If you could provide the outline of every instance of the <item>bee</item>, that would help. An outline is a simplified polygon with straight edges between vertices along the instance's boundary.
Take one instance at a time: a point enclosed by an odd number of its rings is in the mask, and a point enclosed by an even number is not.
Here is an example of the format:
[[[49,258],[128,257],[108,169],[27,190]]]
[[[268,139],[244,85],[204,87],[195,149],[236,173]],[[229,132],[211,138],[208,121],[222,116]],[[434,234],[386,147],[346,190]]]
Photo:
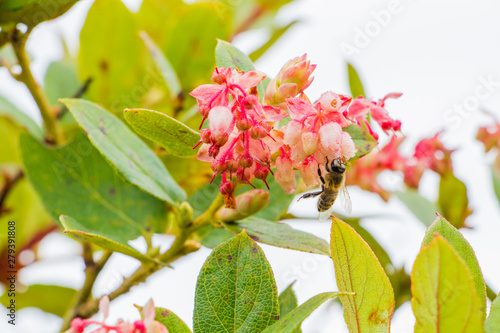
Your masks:
[[[308,193],[301,196],[298,200],[305,198],[309,198],[319,196],[317,207],[319,214],[319,219],[322,220],[329,218],[333,209],[333,205],[340,191],[342,204],[347,214],[351,214],[352,210],[352,205],[350,197],[345,186],[346,174],[346,164],[344,158],[336,158],[330,164],[327,157],[325,168],[327,172],[324,178],[318,164],[318,174],[322,183],[320,191]]]

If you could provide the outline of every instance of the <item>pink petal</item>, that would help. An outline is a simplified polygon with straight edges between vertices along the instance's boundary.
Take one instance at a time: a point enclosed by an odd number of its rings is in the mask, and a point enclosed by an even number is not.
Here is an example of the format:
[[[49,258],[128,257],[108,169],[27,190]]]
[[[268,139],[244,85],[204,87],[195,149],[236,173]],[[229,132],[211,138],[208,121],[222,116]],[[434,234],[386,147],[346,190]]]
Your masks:
[[[287,125],[285,128],[284,135],[284,144],[291,146],[295,145],[300,139],[301,137],[302,128],[302,124],[294,120],[291,120]]]
[[[263,107],[263,111],[265,116],[265,120],[271,122],[273,122],[278,121],[287,117],[288,117],[288,113],[284,110],[281,108],[268,105],[264,105]]]
[[[298,87],[296,83],[284,83],[279,86],[277,93],[276,100],[281,101],[286,100],[286,98],[292,98],[296,96],[299,92],[299,91]]]
[[[199,100],[208,100],[221,91],[225,89],[225,86],[221,85],[209,84],[202,84],[189,93],[191,94],[190,95]]]
[[[313,161],[306,161],[300,165],[299,170],[301,177],[303,181],[306,186],[312,186],[319,185],[319,179],[317,171],[317,162]]]
[[[296,188],[296,183],[295,174],[293,171],[293,165],[291,160],[287,157],[279,156],[276,161],[276,167],[277,169],[275,175],[275,180],[282,188],[286,193],[292,193]]]
[[[310,132],[306,132],[302,134],[302,140],[304,152],[308,155],[311,155],[315,153],[317,149],[318,145],[318,136],[316,133]]]
[[[299,98],[287,98],[286,101],[291,118],[295,120],[300,120],[306,116],[315,114],[317,113],[316,108],[315,110],[312,104],[307,101],[303,99]]]
[[[160,322],[156,321],[155,321],[150,325],[149,325],[147,329],[147,333],[169,333],[168,329],[162,324]]]
[[[348,132],[343,132],[342,135],[342,141],[341,148],[342,156],[347,160],[355,156],[356,150],[355,145],[351,137]]]
[[[156,315],[156,312],[153,300],[151,298],[146,304],[143,309],[143,313],[144,317],[143,321],[145,326],[148,327],[153,321]]]
[[[245,90],[249,88],[257,86],[266,76],[264,73],[256,71],[248,71],[236,80],[235,84],[236,84],[241,88]]]
[[[216,137],[224,134],[228,134],[232,124],[233,119],[233,115],[230,109],[226,107],[222,106],[217,106],[212,108],[209,114],[208,119],[212,136]]]
[[[368,113],[369,112],[372,105],[369,101],[361,97],[357,97],[359,98],[354,99],[349,106],[348,111],[349,117],[354,118],[365,118]]]
[[[108,296],[106,295],[102,297],[101,298],[99,302],[99,309],[104,315],[103,323],[105,321],[109,314],[109,308],[110,300]]]

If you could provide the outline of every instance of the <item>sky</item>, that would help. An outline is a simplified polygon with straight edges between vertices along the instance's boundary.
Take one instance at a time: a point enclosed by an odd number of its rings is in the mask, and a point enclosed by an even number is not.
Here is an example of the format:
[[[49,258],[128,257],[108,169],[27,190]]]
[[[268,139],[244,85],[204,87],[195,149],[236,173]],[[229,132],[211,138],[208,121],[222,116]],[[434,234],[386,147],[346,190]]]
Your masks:
[[[474,210],[467,223],[473,228],[461,231],[475,250],[487,282],[497,293],[500,289],[500,268],[498,261],[500,250],[500,207],[492,191],[489,167],[494,156],[484,154],[482,145],[474,139],[478,126],[483,126],[492,120],[481,111],[486,110],[500,117],[500,2],[494,0],[422,1],[400,0],[376,1],[298,0],[283,8],[278,15],[279,22],[300,21],[255,64],[257,68],[273,77],[288,59],[306,53],[311,62],[318,65],[308,96],[314,99],[327,89],[339,93],[349,93],[345,62],[355,65],[363,82],[368,97],[380,98],[391,92],[403,92],[403,97],[386,103],[392,117],[400,120],[407,143],[403,148],[409,153],[417,141],[444,129],[446,147],[458,150],[453,155],[455,175],[467,184],[470,204]],[[387,204],[373,194],[350,188],[354,216],[368,216],[363,224],[387,250],[394,262],[410,271],[424,234],[425,226],[394,198]],[[154,275],[145,283],[111,304],[110,318],[138,318],[134,303],[144,305],[153,294],[156,305],[171,309],[191,326],[196,277],[210,250],[201,250],[175,263],[173,270],[165,269]],[[302,253],[261,245],[274,271],[279,291],[284,290],[291,281],[296,280],[294,287],[300,303],[321,292],[336,290],[332,262],[320,256]],[[25,284],[54,283],[77,288],[83,283],[83,263],[76,258],[79,248],[73,241],[62,235],[50,235],[40,245],[41,261],[24,270],[19,277]],[[28,41],[28,49],[33,58],[33,71],[37,80],[41,82],[48,63],[63,56],[58,36],[63,35],[73,52],[77,51],[78,35],[92,0],[83,0],[61,18],[39,25]],[[304,333],[347,332],[339,304],[327,302],[302,324]],[[136,261],[116,253],[97,282],[93,295],[101,295],[112,290],[138,266]],[[0,95],[9,96],[19,108],[39,120],[35,103],[23,86],[10,78],[4,69],[0,69]],[[19,311],[19,326],[15,332],[27,332],[34,327],[41,333],[55,331],[60,324],[59,318],[33,309]],[[394,315],[392,332],[413,332],[414,321],[410,304],[406,303]],[[265,32],[258,30],[242,34],[233,42],[244,51],[249,53],[261,42]],[[298,221],[288,222],[295,228],[310,232],[325,239],[329,237],[329,223]],[[430,174],[424,176],[421,192],[432,199],[437,197],[438,178]],[[303,200],[292,205],[289,212],[313,216],[316,202]],[[401,188],[401,179],[396,176],[385,176],[381,180],[387,188]],[[140,1],[126,0],[126,4],[133,10],[139,9]],[[164,235],[157,240],[164,244],[173,241]],[[1,320],[0,331],[8,332]],[[145,245],[137,241],[139,247]]]

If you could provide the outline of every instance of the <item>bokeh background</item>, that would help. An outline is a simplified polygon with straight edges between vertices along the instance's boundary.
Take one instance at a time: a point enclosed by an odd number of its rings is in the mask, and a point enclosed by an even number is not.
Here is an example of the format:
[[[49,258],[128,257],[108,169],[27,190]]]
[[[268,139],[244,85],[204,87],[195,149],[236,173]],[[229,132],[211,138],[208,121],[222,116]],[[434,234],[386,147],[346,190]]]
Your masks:
[[[448,148],[456,148],[453,158],[455,175],[467,185],[470,205],[474,210],[467,223],[472,228],[460,230],[475,250],[486,281],[497,294],[500,289],[500,241],[500,207],[493,193],[489,166],[494,158],[483,153],[483,146],[475,140],[476,128],[491,122],[491,117],[484,115],[484,109],[500,117],[500,2],[493,0],[461,0],[457,1],[365,0],[342,1],[324,0],[297,0],[283,7],[278,14],[278,22],[284,24],[299,20],[277,43],[256,62],[256,68],[273,77],[288,59],[306,53],[311,62],[317,64],[314,82],[307,92],[313,100],[326,90],[349,94],[346,67],[346,60],[355,66],[363,82],[367,98],[380,98],[389,92],[402,92],[404,97],[389,102],[387,107],[392,117],[402,121],[402,132],[408,137],[404,146],[409,154],[415,142],[444,129],[444,141]],[[419,250],[425,227],[407,208],[394,198],[385,204],[377,195],[352,188],[350,192],[353,205],[353,216],[366,216],[362,223],[386,249],[396,266],[404,265],[408,273]],[[191,326],[195,287],[197,275],[210,249],[203,249],[175,263],[174,268],[163,270],[111,304],[110,322],[120,318],[132,319],[140,317],[133,304],[144,304],[152,296],[156,305],[170,309]],[[274,271],[279,291],[284,290],[292,280],[300,303],[319,293],[336,289],[332,262],[323,257],[262,245]],[[42,260],[22,271],[18,277],[24,284],[49,283],[78,288],[84,283],[83,262],[79,256],[80,246],[61,234],[52,234],[41,242],[39,255]],[[59,37],[65,38],[72,54],[78,51],[79,32],[93,0],[81,0],[67,13],[58,19],[38,25],[29,39],[28,50],[33,58],[32,67],[36,80],[41,81],[50,62],[62,58],[64,52]],[[35,309],[24,309],[18,312],[18,324],[14,329],[0,319],[0,332],[56,332],[62,319]],[[331,301],[320,308],[302,324],[303,332],[347,332],[340,305]],[[115,253],[96,284],[93,293],[97,296],[111,291],[139,265],[135,260]],[[9,97],[19,108],[40,122],[36,105],[25,87],[11,78],[5,69],[0,69],[0,94]],[[237,37],[233,44],[249,54],[265,40],[266,31],[255,29]],[[394,316],[392,332],[413,332],[414,320],[409,303],[404,303]],[[295,228],[305,230],[325,239],[329,238],[329,223],[294,220],[288,222]],[[438,177],[427,173],[422,180],[421,193],[433,200],[437,197]],[[305,200],[291,205],[290,212],[304,216],[314,216],[316,202]],[[382,174],[380,181],[388,190],[402,187],[402,177]],[[123,0],[130,10],[137,11],[142,0]],[[173,240],[168,235],[157,239],[166,246]],[[0,307],[0,315],[4,317],[5,308]],[[136,245],[146,247],[137,239]]]

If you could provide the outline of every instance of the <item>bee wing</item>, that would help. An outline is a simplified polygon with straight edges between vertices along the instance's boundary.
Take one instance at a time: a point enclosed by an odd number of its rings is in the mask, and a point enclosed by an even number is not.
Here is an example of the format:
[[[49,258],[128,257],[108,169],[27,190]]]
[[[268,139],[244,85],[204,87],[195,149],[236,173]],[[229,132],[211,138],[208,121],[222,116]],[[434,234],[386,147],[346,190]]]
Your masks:
[[[329,209],[323,212],[319,212],[319,220],[326,220],[330,218],[331,214],[333,211],[333,204]]]
[[[340,192],[340,197],[341,203],[344,209],[349,216],[352,212],[352,202],[349,194],[347,190],[346,186],[343,186]]]

